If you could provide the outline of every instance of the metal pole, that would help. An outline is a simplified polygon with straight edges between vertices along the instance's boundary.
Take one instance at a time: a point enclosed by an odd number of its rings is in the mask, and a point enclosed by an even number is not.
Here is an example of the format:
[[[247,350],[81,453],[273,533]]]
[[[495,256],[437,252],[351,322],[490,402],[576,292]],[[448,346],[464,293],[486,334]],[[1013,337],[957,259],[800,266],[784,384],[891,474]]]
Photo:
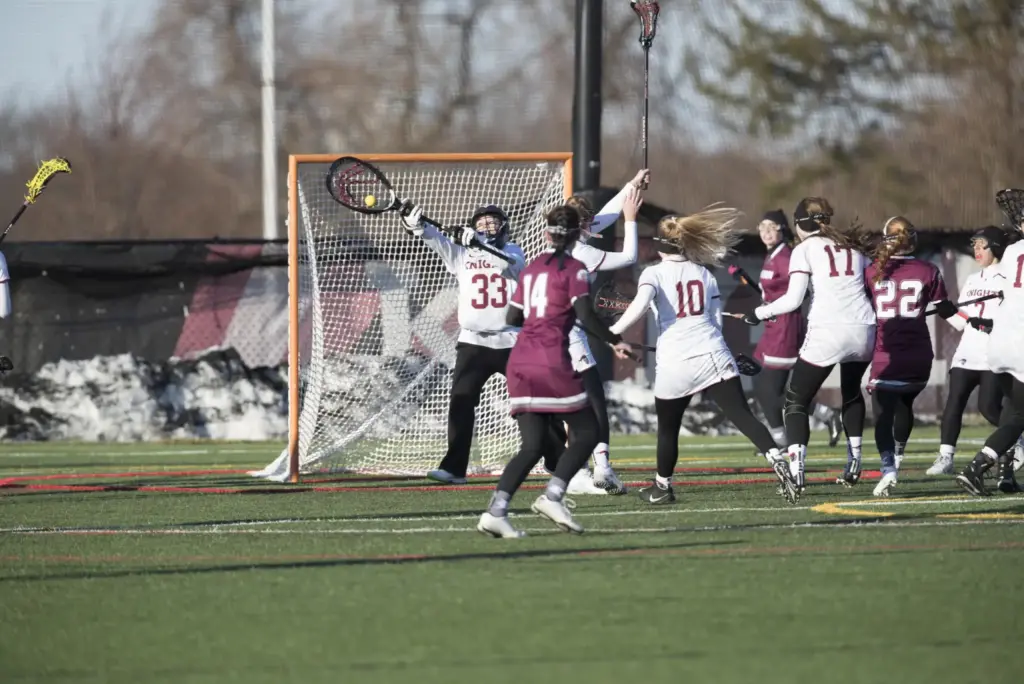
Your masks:
[[[576,5],[575,66],[575,89],[573,123],[574,181],[575,191],[594,191],[600,187],[601,148],[603,9],[603,0],[577,0]]]
[[[267,240],[275,239],[279,236],[277,211],[278,189],[275,96],[275,25],[274,0],[262,0],[262,68],[261,72],[262,116],[262,145],[263,238]]]

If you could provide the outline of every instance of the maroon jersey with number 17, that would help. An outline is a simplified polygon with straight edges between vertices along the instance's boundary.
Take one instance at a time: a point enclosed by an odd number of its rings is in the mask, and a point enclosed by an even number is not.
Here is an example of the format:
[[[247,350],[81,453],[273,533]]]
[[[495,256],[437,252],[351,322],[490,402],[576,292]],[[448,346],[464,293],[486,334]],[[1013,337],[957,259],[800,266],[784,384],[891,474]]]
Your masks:
[[[573,306],[577,298],[589,295],[589,274],[583,263],[565,254],[561,270],[558,257],[548,250],[532,260],[522,272],[510,305],[523,310],[524,322],[508,361],[506,375],[512,416],[522,412],[545,413],[565,413],[578,411],[587,405],[588,399],[580,378],[573,369],[568,349],[570,332],[577,318]]]
[[[875,279],[878,269],[876,264],[869,265],[865,273],[865,283],[874,304],[877,320],[876,339],[871,368],[869,387],[897,391],[919,391],[927,384],[934,355],[925,315],[927,305],[947,298],[946,290],[938,268],[933,264],[916,258],[895,256],[887,264],[885,276],[876,284]]]

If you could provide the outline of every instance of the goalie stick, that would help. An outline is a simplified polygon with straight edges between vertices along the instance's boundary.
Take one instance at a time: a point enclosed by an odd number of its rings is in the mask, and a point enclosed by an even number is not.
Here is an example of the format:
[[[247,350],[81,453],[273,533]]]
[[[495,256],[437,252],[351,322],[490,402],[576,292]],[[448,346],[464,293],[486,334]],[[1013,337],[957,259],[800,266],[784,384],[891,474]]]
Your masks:
[[[58,157],[42,162],[36,172],[26,185],[28,190],[23,203],[14,216],[7,227],[0,236],[0,243],[4,240],[9,231],[17,222],[29,206],[34,203],[50,181],[59,173],[71,173],[71,165],[67,159]]]
[[[371,215],[401,210],[408,200],[399,198],[391,183],[380,169],[369,162],[349,156],[334,160],[326,176],[326,186],[333,199],[347,208],[360,213]],[[471,245],[509,263],[513,261],[509,256],[475,238]],[[450,236],[451,229],[446,229],[441,223],[430,218],[424,214],[422,220],[433,225]]]

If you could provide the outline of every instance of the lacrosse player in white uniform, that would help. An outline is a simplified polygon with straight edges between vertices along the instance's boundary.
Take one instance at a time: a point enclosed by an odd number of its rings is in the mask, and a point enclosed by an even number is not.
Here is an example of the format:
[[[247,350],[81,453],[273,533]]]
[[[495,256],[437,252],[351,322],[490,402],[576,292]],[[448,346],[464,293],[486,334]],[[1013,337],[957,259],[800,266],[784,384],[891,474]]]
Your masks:
[[[805,337],[787,387],[784,414],[791,471],[799,492],[803,492],[806,451],[810,433],[808,409],[818,391],[836,364],[840,364],[843,424],[848,444],[848,460],[844,477],[860,472],[862,439],[866,408],[861,385],[874,351],[876,315],[865,286],[864,272],[869,264],[866,236],[842,232],[830,225],[834,211],[825,198],[811,197],[801,200],[794,213],[796,231],[801,241],[793,250],[790,259],[790,281],[786,294],[772,302],[758,307],[743,319],[750,325],[799,309],[810,287],[812,295]]]
[[[982,496],[988,494],[984,481],[984,473],[1001,459],[1006,460],[1011,449],[1024,432],[1024,353],[1021,348],[1021,342],[1024,338],[1024,241],[1020,240],[1006,247],[997,272],[1004,277],[1002,302],[994,310],[991,318],[970,318],[968,323],[977,329],[990,332],[988,355],[988,367],[995,375],[1005,398],[998,428],[990,435],[982,449],[956,479],[957,483],[970,494]],[[1016,231],[1024,233],[1024,190],[1008,189],[997,193],[996,200]],[[1001,489],[1015,491],[1017,487]]]
[[[578,195],[571,196],[565,204],[577,210],[583,223],[583,238],[572,247],[571,255],[585,265],[593,280],[597,272],[614,270],[629,267],[636,263],[638,252],[637,214],[642,202],[641,189],[649,183],[649,170],[641,169],[632,180],[595,215],[587,199]],[[591,404],[597,416],[599,428],[599,442],[593,453],[594,467],[592,476],[587,468],[582,469],[570,484],[569,494],[624,494],[627,490],[610,465],[609,450],[610,428],[604,387],[585,331],[577,324],[571,331],[569,351],[574,370],[582,376]],[[621,213],[625,219],[623,249],[619,252],[608,252],[586,244],[587,237],[598,234],[616,223]]]
[[[694,395],[703,392],[720,407],[724,414],[765,456],[782,484],[781,494],[795,502],[795,484],[790,475],[788,463],[766,427],[751,412],[743,391],[736,360],[727,346],[722,333],[722,312],[718,283],[706,266],[720,266],[729,249],[737,243],[739,237],[730,230],[740,215],[735,209],[712,207],[691,216],[667,216],[659,222],[656,242],[661,262],[645,268],[639,279],[636,296],[611,330],[617,335],[642,318],[649,306],[656,316],[659,332],[656,348],[655,404],[658,423],[657,474],[653,484],[640,490],[640,499],[651,504],[666,504],[675,501],[672,478],[678,459],[678,439],[684,413]]]
[[[515,343],[519,329],[506,324],[506,314],[520,274],[525,265],[525,257],[520,247],[508,241],[510,226],[506,212],[493,204],[476,209],[470,221],[471,227],[464,227],[457,240],[452,240],[434,226],[422,220],[421,208],[407,204],[402,210],[402,219],[408,232],[419,237],[439,255],[446,269],[457,278],[458,286],[458,320],[461,330],[458,338],[448,418],[448,449],[438,468],[427,473],[428,479],[447,484],[466,484],[476,410],[485,382],[495,374],[504,374],[510,352]],[[508,255],[508,262],[473,245],[482,242]]]
[[[953,475],[955,450],[968,401],[974,389],[978,389],[977,403],[980,414],[993,426],[998,426],[1004,398],[995,374],[990,371],[988,357],[989,335],[967,323],[972,318],[984,319],[1000,305],[998,298],[959,307],[958,314],[946,319],[953,327],[963,332],[951,361],[947,386],[947,396],[941,422],[939,455],[925,473],[931,475]],[[999,264],[1010,241],[1008,232],[996,226],[986,226],[972,236],[971,241],[976,261],[983,269],[968,276],[960,290],[959,301],[964,302],[986,296],[999,294],[1006,289],[1006,278],[1000,271]],[[1014,446],[1013,466],[1018,469],[1024,461],[1024,436]],[[1000,477],[1000,486],[1012,487],[1012,469],[1008,478]]]

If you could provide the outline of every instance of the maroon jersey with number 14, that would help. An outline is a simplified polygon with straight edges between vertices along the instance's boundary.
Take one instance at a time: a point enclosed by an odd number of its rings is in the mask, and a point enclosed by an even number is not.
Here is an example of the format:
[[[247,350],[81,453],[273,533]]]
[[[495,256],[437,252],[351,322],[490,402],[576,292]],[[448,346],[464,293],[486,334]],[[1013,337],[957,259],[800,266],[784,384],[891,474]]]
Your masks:
[[[870,265],[865,272],[865,283],[874,304],[877,320],[876,338],[868,387],[895,391],[920,391],[928,383],[934,354],[925,315],[927,305],[947,298],[946,290],[938,268],[933,264],[916,258],[896,256],[890,259],[883,279],[876,283],[877,264]]]
[[[522,412],[543,413],[566,413],[578,411],[589,403],[580,377],[573,369],[569,353],[569,333],[577,319],[573,306],[577,298],[589,295],[589,274],[583,263],[565,254],[563,267],[559,269],[559,258],[548,250],[532,260],[520,274],[519,282],[510,305],[523,310],[524,322],[508,361],[506,375],[512,416]]]
[[[766,368],[787,369],[796,364],[803,335],[803,322],[801,313],[799,309],[793,312],[779,315],[773,320],[764,321],[764,328],[753,355]],[[764,303],[770,303],[785,295],[789,286],[791,248],[784,243],[777,246],[766,256],[759,279]]]

